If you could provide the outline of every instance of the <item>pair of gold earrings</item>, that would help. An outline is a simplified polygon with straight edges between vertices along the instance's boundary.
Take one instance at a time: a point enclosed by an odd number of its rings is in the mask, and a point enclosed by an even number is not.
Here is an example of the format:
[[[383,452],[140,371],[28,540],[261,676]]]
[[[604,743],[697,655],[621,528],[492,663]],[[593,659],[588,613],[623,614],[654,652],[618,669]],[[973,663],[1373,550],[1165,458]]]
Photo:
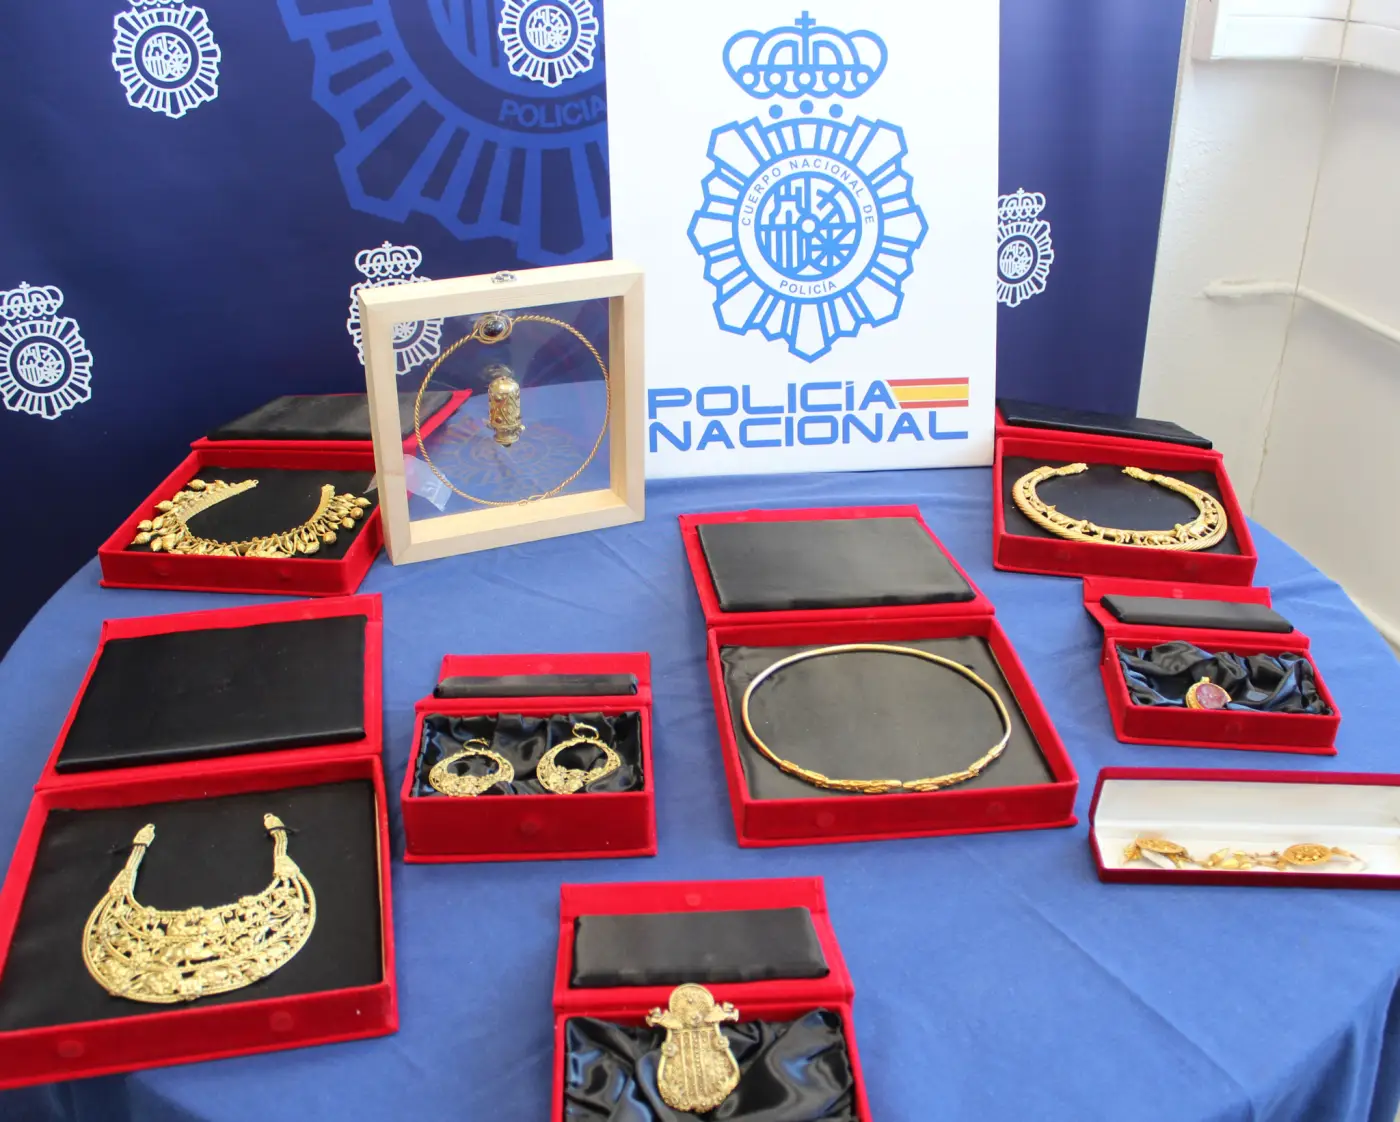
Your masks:
[[[585,722],[575,722],[572,727],[572,736],[547,751],[536,767],[536,778],[550,793],[573,794],[619,769],[623,761],[615,749],[600,738],[597,728]],[[465,743],[462,749],[438,761],[429,772],[429,783],[437,791],[450,797],[476,797],[498,784],[512,782],[515,774],[513,766],[503,755],[492,750],[484,738],[474,738]],[[589,770],[561,766],[556,759],[565,749],[590,744],[603,752],[604,759]],[[487,758],[496,766],[494,771],[478,776],[449,771],[450,766],[473,755]]]

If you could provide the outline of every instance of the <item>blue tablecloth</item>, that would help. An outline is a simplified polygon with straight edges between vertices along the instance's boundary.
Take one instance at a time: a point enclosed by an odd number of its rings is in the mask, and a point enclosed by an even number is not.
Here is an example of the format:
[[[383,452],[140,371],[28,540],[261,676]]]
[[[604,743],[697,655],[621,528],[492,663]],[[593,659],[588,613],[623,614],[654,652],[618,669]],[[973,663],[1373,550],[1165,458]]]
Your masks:
[[[532,1122],[549,1118],[553,1058],[551,988],[561,882],[822,875],[856,988],[855,1021],[873,1115],[878,1122],[1286,1122],[1392,1122],[1400,1094],[1400,892],[1105,886],[1095,878],[1083,824],[1097,771],[1104,764],[1391,770],[1400,728],[1400,666],[1337,586],[1263,530],[1257,583],[1272,586],[1278,607],[1306,633],[1344,715],[1337,759],[1125,746],[1113,738],[1097,667],[1101,635],[1082,608],[1080,582],[992,571],[988,471],[966,470],[652,483],[645,524],[395,569],[381,558],[363,588],[385,594],[386,766],[395,791],[408,756],[413,701],[430,691],[443,653],[650,650],[654,663],[660,856],[651,860],[394,868],[393,894],[402,1031],[390,1038],[153,1071],[0,1096],[0,1118],[116,1117],[262,1122],[407,1118]],[[1080,827],[1068,830],[759,851],[736,848],[704,663],[704,627],[674,519],[693,510],[913,502],[994,603],[1081,772]],[[102,618],[228,606],[246,598],[99,589],[90,564],[46,606],[0,666],[0,706],[7,734],[0,758],[0,847],[12,847],[34,782],[92,654]]]

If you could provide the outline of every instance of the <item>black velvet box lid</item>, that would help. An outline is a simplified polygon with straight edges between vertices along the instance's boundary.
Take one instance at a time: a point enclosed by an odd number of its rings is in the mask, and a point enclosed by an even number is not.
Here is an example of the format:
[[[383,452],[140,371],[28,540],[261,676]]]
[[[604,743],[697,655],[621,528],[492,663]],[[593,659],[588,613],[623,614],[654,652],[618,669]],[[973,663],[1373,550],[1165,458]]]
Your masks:
[[[237,440],[298,440],[369,441],[372,437],[366,394],[321,394],[317,395],[283,395],[210,431],[206,439],[218,442]],[[421,413],[426,418],[441,409],[452,399],[451,392],[429,390],[423,394]],[[399,414],[403,419],[401,436],[405,439],[413,435],[414,394],[401,392]]]

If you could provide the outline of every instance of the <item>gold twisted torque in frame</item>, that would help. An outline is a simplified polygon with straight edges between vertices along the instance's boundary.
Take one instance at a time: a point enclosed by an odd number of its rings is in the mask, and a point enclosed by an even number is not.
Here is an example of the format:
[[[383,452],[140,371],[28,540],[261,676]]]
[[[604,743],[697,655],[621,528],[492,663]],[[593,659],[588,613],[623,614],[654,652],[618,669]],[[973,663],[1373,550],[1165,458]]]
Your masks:
[[[1057,536],[1073,541],[1092,542],[1176,551],[1196,551],[1210,548],[1223,540],[1228,530],[1228,518],[1223,505],[1206,491],[1169,476],[1151,473],[1136,467],[1123,467],[1122,473],[1135,479],[1157,485],[1188,498],[1199,509],[1197,518],[1168,530],[1137,530],[1102,527],[1086,519],[1074,518],[1045,503],[1037,494],[1037,487],[1047,479],[1078,474],[1088,471],[1088,464],[1080,462],[1057,467],[1042,466],[1020,477],[1013,486],[1013,500],[1020,511],[1035,524]]]
[[[548,790],[557,794],[572,794],[621,768],[622,759],[615,749],[600,738],[598,731],[592,724],[577,722],[572,725],[572,736],[547,751],[536,767],[536,779]],[[604,753],[604,760],[589,770],[559,766],[556,761],[559,754],[565,750],[584,744],[592,745]]]
[[[435,790],[450,797],[476,797],[498,784],[511,782],[514,778],[514,767],[505,757],[490,749],[488,742],[481,738],[474,738],[465,743],[462,749],[438,761],[429,771],[429,783]],[[448,770],[451,764],[471,756],[482,756],[494,761],[497,771],[484,776],[473,776],[469,774],[453,773]]]
[[[609,371],[598,351],[584,335],[571,325],[560,320],[538,314],[528,314],[511,317],[501,311],[480,317],[473,326],[472,331],[443,351],[430,367],[421,384],[414,403],[414,428],[417,445],[421,457],[437,478],[455,494],[481,506],[494,507],[517,506],[542,500],[560,493],[578,478],[595,458],[608,431],[611,413],[612,395]],[[602,424],[588,455],[575,471],[550,490],[517,500],[500,501],[485,499],[471,494],[452,483],[433,462],[426,448],[421,421],[421,407],[424,394],[435,373],[452,354],[465,344],[476,340],[488,345],[498,344],[509,338],[518,323],[542,323],[562,329],[576,338],[591,354],[602,373],[605,390],[605,409]],[[517,407],[513,421],[518,427],[516,438],[524,430]],[[496,429],[498,443],[507,443],[500,440],[501,430]]]
[[[198,536],[189,526],[189,520],[211,507],[259,486],[257,480],[246,480],[236,483],[217,480],[210,482],[195,478],[170,499],[157,503],[157,517],[139,522],[133,545],[148,545],[151,551],[185,555],[228,556],[275,558],[314,554],[324,545],[333,544],[337,539],[337,530],[352,530],[370,505],[370,500],[347,493],[337,494],[333,485],[324,484],[316,510],[308,520],[288,530],[244,540],[229,542]]]
[[[287,828],[275,815],[266,814],[263,827],[274,837],[273,880],[261,892],[215,908],[194,907],[180,911],[160,910],[140,904],[134,896],[138,868],[156,833],[149,823],[136,834],[127,861],[89,917],[84,931],[83,958],[88,972],[110,994],[143,1003],[174,1004],[243,988],[275,972],[299,952],[311,934],[316,920],[316,900],[311,885],[287,852]]]
[[[993,687],[970,669],[955,661],[918,648],[878,643],[851,643],[802,651],[774,662],[751,681],[742,698],[741,718],[744,731],[755,748],[766,758],[786,773],[821,789],[867,794],[882,794],[899,790],[931,792],[974,779],[1002,754],[1012,734],[1012,720],[1007,707]],[[943,775],[904,781],[896,779],[834,779],[779,756],[758,736],[751,721],[750,710],[751,700],[760,685],[780,670],[806,660],[837,654],[854,652],[887,653],[918,658],[953,671],[978,686],[993,702],[1004,728],[1003,735],[989,750],[963,770]]]
[[[1297,843],[1284,849],[1258,852],[1222,848],[1203,858],[1193,857],[1184,846],[1161,837],[1141,836],[1127,846],[1123,854],[1124,863],[1146,860],[1150,864],[1158,863],[1143,855],[1152,854],[1179,869],[1194,866],[1200,869],[1243,871],[1258,867],[1282,870],[1293,868],[1313,868],[1327,864],[1338,858],[1358,864],[1364,869],[1366,863],[1355,854],[1339,847],[1331,847],[1318,843]]]

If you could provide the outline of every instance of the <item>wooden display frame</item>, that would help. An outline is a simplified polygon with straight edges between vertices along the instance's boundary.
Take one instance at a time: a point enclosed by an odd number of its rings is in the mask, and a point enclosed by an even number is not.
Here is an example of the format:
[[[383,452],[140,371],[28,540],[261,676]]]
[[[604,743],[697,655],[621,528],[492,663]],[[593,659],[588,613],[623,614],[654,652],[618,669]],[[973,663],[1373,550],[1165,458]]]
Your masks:
[[[366,377],[380,503],[388,552],[393,564],[403,564],[620,525],[644,519],[643,273],[636,265],[621,261],[605,261],[365,289],[357,294],[364,337]],[[609,299],[608,367],[613,401],[609,423],[610,487],[520,504],[447,514],[429,519],[411,520],[398,406],[399,383],[393,349],[394,324],[443,317],[478,315],[509,308],[536,307],[594,299]]]

